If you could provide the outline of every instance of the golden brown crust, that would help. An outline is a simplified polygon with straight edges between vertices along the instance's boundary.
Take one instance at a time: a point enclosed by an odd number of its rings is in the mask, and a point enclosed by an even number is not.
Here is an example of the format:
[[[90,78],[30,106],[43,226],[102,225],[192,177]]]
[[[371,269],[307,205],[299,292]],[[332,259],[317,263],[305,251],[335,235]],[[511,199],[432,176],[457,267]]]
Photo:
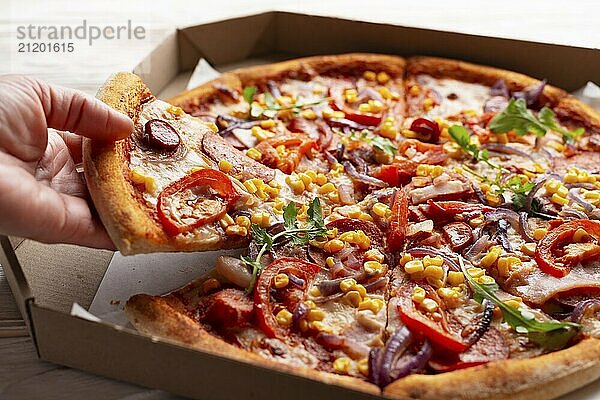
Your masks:
[[[537,400],[553,399],[600,378],[600,339],[589,338],[568,349],[529,359],[512,359],[495,362],[482,366],[435,375],[411,375],[387,386],[382,393],[392,398],[410,398],[427,400],[452,399]]]
[[[564,123],[571,124],[575,126],[583,126],[588,134],[600,134],[600,114],[588,105],[570,95],[559,101],[554,110],[559,119]]]
[[[174,341],[208,353],[267,368],[280,372],[294,374],[306,378],[363,392],[379,395],[380,391],[378,387],[357,378],[333,374],[302,367],[293,367],[270,360],[230,344],[212,335],[206,331],[196,322],[182,312],[183,307],[176,304],[177,300],[171,297],[165,298],[141,294],[132,297],[127,303],[125,310],[131,322],[138,331],[165,339]]]
[[[430,75],[436,78],[449,78],[472,83],[479,83],[484,85],[491,86],[499,79],[504,79],[510,91],[518,91],[522,90],[528,86],[539,83],[540,81],[524,74],[492,67],[469,63],[467,62],[442,58],[417,56],[408,59],[406,68],[408,76],[420,74],[425,74]],[[553,107],[557,105],[561,99],[569,95],[563,90],[550,85],[546,85],[541,100],[541,104],[548,104]]]

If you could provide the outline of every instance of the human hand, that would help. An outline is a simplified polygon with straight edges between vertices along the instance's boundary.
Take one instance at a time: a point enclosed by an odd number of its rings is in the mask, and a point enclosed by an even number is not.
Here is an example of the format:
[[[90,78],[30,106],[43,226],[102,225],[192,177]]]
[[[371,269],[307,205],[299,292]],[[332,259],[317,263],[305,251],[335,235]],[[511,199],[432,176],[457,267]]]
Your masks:
[[[23,76],[0,76],[0,233],[24,237],[48,243],[69,243],[101,248],[115,248],[106,231],[92,209],[85,183],[74,166],[81,161],[82,136],[100,140],[118,140],[126,137],[133,131],[133,123],[128,117],[112,109],[103,103],[78,91],[50,85],[40,80]],[[51,128],[69,132],[55,132],[47,128]]]

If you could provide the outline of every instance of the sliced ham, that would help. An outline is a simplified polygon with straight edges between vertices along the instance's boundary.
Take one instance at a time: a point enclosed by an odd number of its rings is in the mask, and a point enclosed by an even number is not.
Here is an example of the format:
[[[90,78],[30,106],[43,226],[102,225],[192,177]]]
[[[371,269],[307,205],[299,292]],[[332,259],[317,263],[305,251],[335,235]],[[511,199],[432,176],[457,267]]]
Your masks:
[[[204,135],[202,142],[202,146],[204,151],[213,161],[218,162],[221,160],[229,161],[233,167],[232,174],[242,173],[242,180],[253,178],[259,178],[266,182],[273,180],[275,176],[275,170],[264,165],[248,157],[216,133],[211,132]]]
[[[441,182],[438,184],[431,185],[420,188],[413,189],[410,193],[412,201],[412,204],[419,204],[431,199],[457,199],[462,197],[470,191],[470,187],[461,181],[454,180],[450,180],[445,182]]]
[[[559,278],[550,275],[543,272],[534,266],[527,275],[522,276],[520,279],[512,279],[507,285],[503,285],[503,288],[510,293],[520,297],[527,302],[537,305],[543,304],[554,297],[563,294],[581,291],[596,291],[600,292],[600,262],[595,262],[586,266],[578,265],[569,272],[566,276]]]

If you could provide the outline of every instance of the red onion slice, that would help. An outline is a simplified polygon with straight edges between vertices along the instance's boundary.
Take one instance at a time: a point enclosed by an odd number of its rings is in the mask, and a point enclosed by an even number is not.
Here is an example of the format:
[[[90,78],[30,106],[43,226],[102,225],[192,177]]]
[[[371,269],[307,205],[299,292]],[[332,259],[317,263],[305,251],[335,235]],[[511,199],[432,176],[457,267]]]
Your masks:
[[[600,311],[600,299],[589,299],[580,302],[576,305],[572,313],[570,318],[572,322],[579,323],[586,314],[590,313],[595,313]]]
[[[456,262],[448,255],[444,253],[438,249],[423,247],[415,247],[406,251],[413,256],[419,257],[423,257],[426,255],[433,257],[438,256],[438,255],[444,259],[445,263],[447,263],[450,269],[454,271],[460,271],[460,268]]]
[[[428,340],[425,340],[418,351],[414,355],[410,354],[404,354],[400,360],[399,359],[390,374],[392,381],[399,379],[415,372],[423,370],[433,354],[433,349]]]
[[[413,339],[413,335],[411,333],[405,326],[395,331],[389,339],[383,351],[379,368],[379,373],[378,382],[381,388],[392,382],[392,378],[391,373],[395,363],[399,358],[407,349]]]
[[[358,172],[352,163],[348,161],[344,161],[343,163],[345,170],[352,179],[360,182],[370,186],[379,187],[386,187],[388,184],[381,180]]]

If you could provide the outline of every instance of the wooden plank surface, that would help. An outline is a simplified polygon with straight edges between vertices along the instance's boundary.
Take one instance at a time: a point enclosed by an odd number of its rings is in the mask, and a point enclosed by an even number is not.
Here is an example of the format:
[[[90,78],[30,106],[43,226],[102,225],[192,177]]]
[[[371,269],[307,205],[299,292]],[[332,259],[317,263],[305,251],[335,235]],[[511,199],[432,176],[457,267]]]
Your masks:
[[[490,1],[484,3],[464,0],[454,1],[431,0],[425,3],[380,0],[374,1],[357,0],[301,1],[249,1],[245,0],[184,2],[136,0],[84,1],[1,0],[0,5],[4,11],[0,15],[0,73],[27,73],[93,94],[110,73],[120,70],[130,70],[155,46],[177,26],[183,26],[274,9],[338,16],[483,35],[524,39],[578,46],[600,48],[600,30],[598,22],[600,3],[596,0],[585,0],[567,3],[563,1]],[[23,325],[2,270],[0,268],[0,399],[29,399],[173,399],[177,397],[158,391],[150,390],[39,361],[29,337],[2,337],[3,331],[5,336],[24,334]],[[106,25],[121,25],[130,21],[145,28],[147,37],[143,40],[98,40],[91,45],[78,41],[76,51],[71,54],[18,54],[17,27],[31,24],[79,26],[84,18],[89,24]],[[25,246],[19,251],[32,257],[36,255],[26,252],[32,247],[21,239],[11,238],[14,247]],[[599,389],[595,384],[578,392],[581,398],[592,398]],[[93,284],[86,281],[82,278],[82,286]]]

